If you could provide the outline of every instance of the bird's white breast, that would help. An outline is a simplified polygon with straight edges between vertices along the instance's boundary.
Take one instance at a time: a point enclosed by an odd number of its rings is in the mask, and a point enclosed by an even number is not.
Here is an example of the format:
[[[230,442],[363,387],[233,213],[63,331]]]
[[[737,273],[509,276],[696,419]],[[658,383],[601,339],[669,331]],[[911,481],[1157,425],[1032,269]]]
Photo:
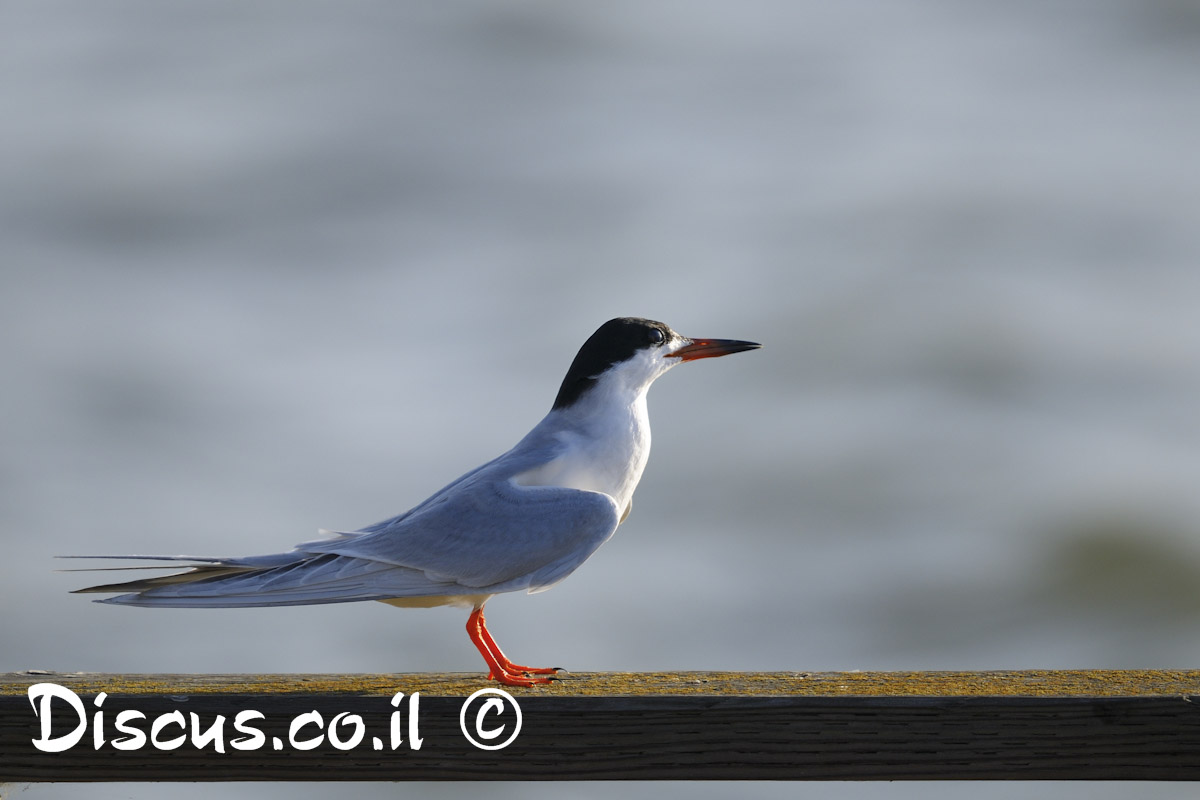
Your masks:
[[[558,486],[605,493],[612,497],[620,509],[628,508],[647,461],[650,448],[650,431],[644,393],[631,404],[606,408],[604,413],[591,415],[580,421],[564,426],[552,434],[562,448],[558,456],[546,463],[513,477],[514,483],[527,486]]]

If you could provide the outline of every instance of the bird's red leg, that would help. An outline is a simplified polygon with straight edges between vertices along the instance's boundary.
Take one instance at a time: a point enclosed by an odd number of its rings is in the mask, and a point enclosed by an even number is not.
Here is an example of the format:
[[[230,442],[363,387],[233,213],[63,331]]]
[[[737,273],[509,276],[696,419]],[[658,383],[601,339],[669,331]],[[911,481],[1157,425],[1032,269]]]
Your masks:
[[[482,608],[475,608],[468,619],[466,627],[469,636],[483,657],[489,668],[488,678],[501,680],[500,676],[504,676],[504,671],[482,635],[481,630],[480,618],[482,613]]]
[[[552,675],[557,673],[558,668],[538,668],[516,665],[507,658],[486,627],[486,622],[480,607],[478,621],[481,635],[490,650],[494,654],[498,661],[507,672],[514,673],[543,674]]]
[[[468,619],[467,630],[469,636],[489,666],[489,677],[505,685],[528,686],[552,682],[550,678],[532,678],[522,674],[526,672],[537,674],[554,674],[554,669],[529,668],[514,664],[504,655],[486,628],[481,607],[473,610]]]

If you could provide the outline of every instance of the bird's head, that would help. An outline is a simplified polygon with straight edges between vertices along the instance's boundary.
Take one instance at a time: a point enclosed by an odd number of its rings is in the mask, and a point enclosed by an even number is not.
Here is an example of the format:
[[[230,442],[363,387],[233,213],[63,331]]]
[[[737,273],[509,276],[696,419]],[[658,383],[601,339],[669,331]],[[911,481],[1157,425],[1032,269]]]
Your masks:
[[[682,336],[663,323],[647,319],[627,317],[613,319],[605,323],[586,341],[577,354],[561,386],[554,404],[555,409],[567,408],[600,384],[611,386],[614,391],[627,392],[635,396],[644,392],[653,381],[672,367],[682,362],[721,356],[761,347],[759,343],[726,339],[691,339]]]

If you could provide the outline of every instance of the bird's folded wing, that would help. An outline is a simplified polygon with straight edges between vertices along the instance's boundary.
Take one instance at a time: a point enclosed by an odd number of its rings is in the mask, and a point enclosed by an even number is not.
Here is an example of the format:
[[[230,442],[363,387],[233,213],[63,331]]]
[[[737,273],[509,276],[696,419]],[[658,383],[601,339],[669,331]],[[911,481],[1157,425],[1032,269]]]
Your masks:
[[[614,533],[620,518],[615,501],[606,494],[560,487],[518,486],[506,480],[473,482],[460,486],[388,525],[359,536],[305,544],[306,552],[335,554],[366,559],[424,571],[432,579],[500,591],[528,588],[532,591],[553,584],[570,573]]]

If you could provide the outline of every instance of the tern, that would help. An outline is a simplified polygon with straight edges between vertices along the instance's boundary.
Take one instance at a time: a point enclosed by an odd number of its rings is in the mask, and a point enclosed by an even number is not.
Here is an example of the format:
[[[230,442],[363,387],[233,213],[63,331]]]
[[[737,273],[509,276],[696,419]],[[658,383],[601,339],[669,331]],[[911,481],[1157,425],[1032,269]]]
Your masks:
[[[300,605],[375,600],[402,607],[458,606],[471,609],[466,631],[489,667],[489,678],[514,687],[552,682],[559,668],[535,668],[515,664],[506,657],[485,625],[484,606],[494,594],[522,590],[532,593],[546,590],[573,572],[610,538],[630,513],[632,497],[646,466],[651,442],[646,396],[651,383],[677,364],[760,348],[759,343],[725,339],[689,339],[662,323],[640,318],[620,318],[607,321],[583,344],[567,372],[549,413],[511,450],[463,475],[406,513],[353,532],[322,531],[328,538],[301,544],[286,553],[238,558],[203,558],[180,556],[102,556],[190,563],[186,572],[85,588],[78,592],[124,593],[95,602],[123,605],[169,607],[252,607]]]

